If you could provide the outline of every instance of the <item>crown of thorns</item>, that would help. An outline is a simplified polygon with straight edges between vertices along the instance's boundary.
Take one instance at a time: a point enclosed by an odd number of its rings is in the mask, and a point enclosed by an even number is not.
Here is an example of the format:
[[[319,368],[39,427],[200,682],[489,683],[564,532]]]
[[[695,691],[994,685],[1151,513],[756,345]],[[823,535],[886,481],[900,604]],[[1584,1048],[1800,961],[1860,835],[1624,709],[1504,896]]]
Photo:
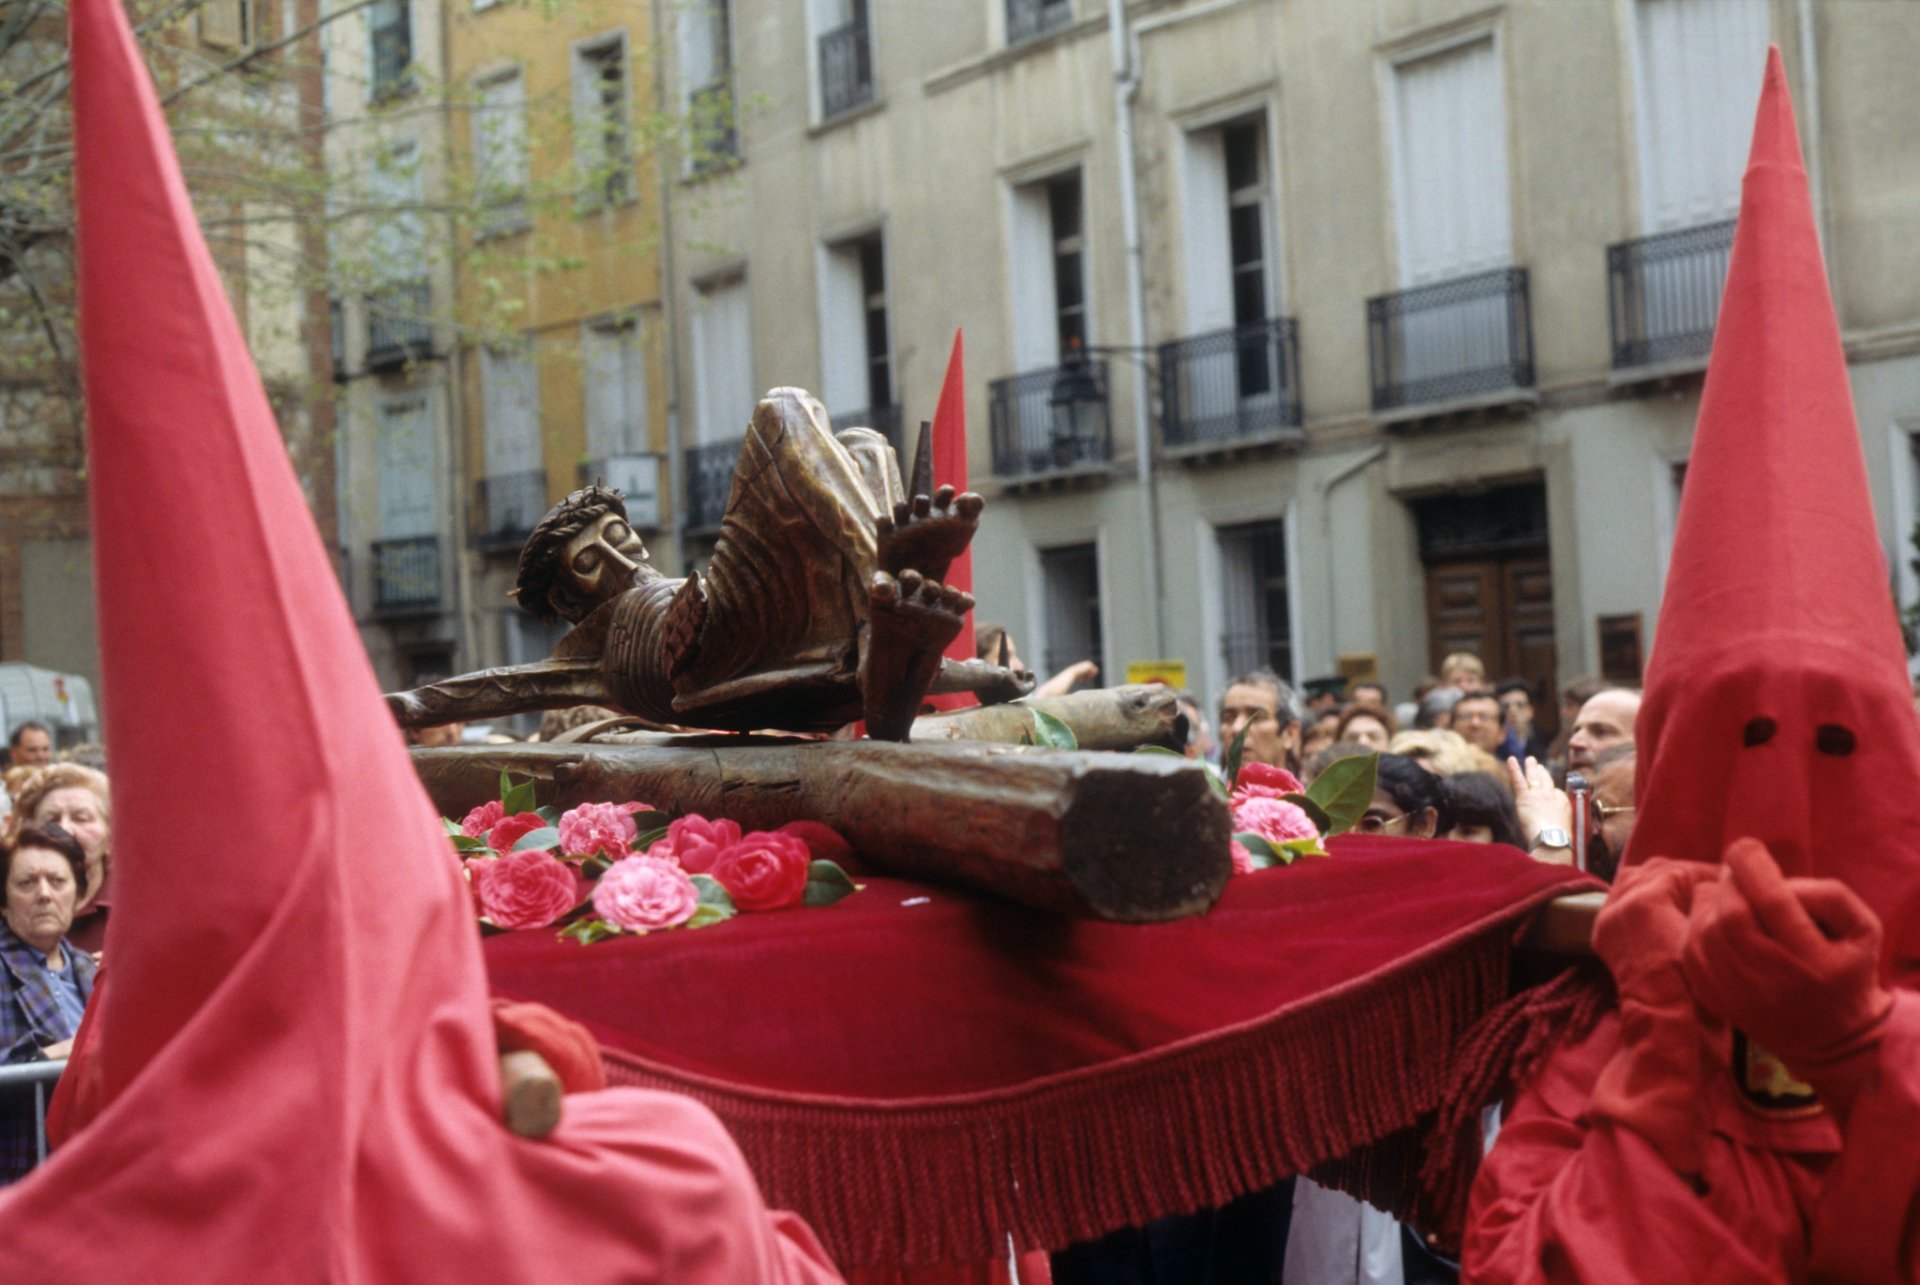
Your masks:
[[[512,593],[522,608],[549,624],[562,615],[553,604],[553,592],[561,583],[561,563],[567,543],[610,512],[625,521],[628,516],[621,492],[595,484],[575,491],[560,502],[536,525],[523,548],[519,561],[517,584]]]

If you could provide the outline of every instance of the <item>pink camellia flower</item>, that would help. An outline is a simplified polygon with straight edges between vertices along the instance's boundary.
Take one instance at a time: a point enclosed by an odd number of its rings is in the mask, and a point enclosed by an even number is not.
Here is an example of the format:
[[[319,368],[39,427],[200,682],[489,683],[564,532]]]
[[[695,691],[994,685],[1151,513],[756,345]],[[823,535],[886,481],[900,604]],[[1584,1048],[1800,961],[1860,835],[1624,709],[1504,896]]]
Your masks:
[[[585,857],[603,853],[610,859],[619,860],[629,854],[638,830],[630,806],[610,803],[584,803],[563,814],[558,824],[561,850],[570,856]]]
[[[574,868],[542,850],[507,854],[496,859],[474,862],[469,865],[482,915],[495,924],[506,929],[540,928],[552,923],[580,903],[582,887]]]
[[[1279,800],[1287,793],[1304,793],[1304,786],[1291,772],[1276,766],[1254,762],[1245,762],[1241,766],[1233,791],[1233,800],[1235,804],[1248,797],[1259,797]]]
[[[1237,832],[1249,832],[1257,834],[1275,846],[1290,840],[1318,837],[1318,830],[1305,811],[1296,805],[1277,798],[1255,796],[1237,800],[1232,807],[1233,828]]]
[[[629,933],[676,927],[692,917],[698,906],[698,893],[689,877],[676,862],[668,859],[636,854],[617,861],[600,877],[592,896],[593,908],[605,920]]]
[[[1241,875],[1253,873],[1257,870],[1251,852],[1237,841],[1229,840],[1229,849],[1231,854],[1233,875]]]
[[[499,800],[494,800],[472,809],[462,821],[461,830],[464,835],[471,838],[481,838],[486,836],[496,824],[505,817],[504,805]]]
[[[724,819],[710,819],[697,815],[687,815],[669,823],[667,834],[649,849],[648,855],[673,859],[688,873],[708,873],[721,852],[741,839],[742,831],[738,823]]]
[[[791,834],[775,832],[754,832],[727,847],[714,859],[710,873],[730,894],[737,908],[743,911],[772,911],[798,904],[804,896],[811,856],[805,841]]]
[[[504,854],[512,851],[514,844],[526,835],[547,826],[545,819],[533,812],[522,812],[499,820],[487,834],[488,845],[496,852]]]

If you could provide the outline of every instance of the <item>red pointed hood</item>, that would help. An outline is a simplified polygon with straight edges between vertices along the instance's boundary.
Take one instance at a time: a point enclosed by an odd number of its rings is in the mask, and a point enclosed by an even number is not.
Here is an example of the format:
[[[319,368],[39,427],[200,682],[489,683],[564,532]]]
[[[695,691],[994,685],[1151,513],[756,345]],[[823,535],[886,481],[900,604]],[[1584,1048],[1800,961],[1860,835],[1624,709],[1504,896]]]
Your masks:
[[[936,485],[953,485],[958,493],[970,489],[964,385],[963,331],[957,329],[931,427]],[[944,653],[951,660],[973,660],[976,653],[974,613],[967,613],[959,633]],[[945,581],[950,587],[972,593],[971,546],[952,562]],[[928,698],[936,707],[945,710],[975,706],[979,700],[970,692]]]
[[[1837,323],[1833,310],[1778,48],[1769,54],[1739,218],[1637,731],[1637,821],[1626,860],[1662,855],[1712,861],[1732,839],[1749,834],[1769,843],[1787,873],[1842,877],[1886,917],[1920,886],[1920,736],[1877,532]]]
[[[274,1280],[541,1279],[563,1255],[580,1279],[649,1279],[705,1255],[692,1280],[776,1279],[753,1181],[711,1117],[665,1094],[604,1093],[569,1099],[560,1130],[538,1145],[511,1136],[501,1124],[498,1066],[477,938],[465,887],[382,701],[189,203],[155,95],[119,0],[72,0],[71,31],[80,303],[100,637],[115,799],[116,907],[106,946],[108,977],[88,1029],[104,1110],[44,1165],[0,1196],[0,1280],[179,1278]],[[674,1248],[681,1235],[701,1237],[698,1254]]]

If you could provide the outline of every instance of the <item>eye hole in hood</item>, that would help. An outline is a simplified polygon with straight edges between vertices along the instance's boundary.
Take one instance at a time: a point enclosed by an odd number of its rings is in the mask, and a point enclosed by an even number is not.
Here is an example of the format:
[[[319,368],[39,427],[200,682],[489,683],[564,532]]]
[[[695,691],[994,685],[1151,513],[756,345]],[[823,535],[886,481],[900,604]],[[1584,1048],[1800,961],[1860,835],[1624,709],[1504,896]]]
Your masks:
[[[1815,746],[1820,753],[1838,757],[1848,756],[1854,751],[1856,744],[1855,734],[1847,727],[1836,724],[1823,724],[1816,729]]]
[[[1777,724],[1774,719],[1762,716],[1750,720],[1743,729],[1742,742],[1745,747],[1755,747],[1766,743],[1772,739],[1777,730]]]

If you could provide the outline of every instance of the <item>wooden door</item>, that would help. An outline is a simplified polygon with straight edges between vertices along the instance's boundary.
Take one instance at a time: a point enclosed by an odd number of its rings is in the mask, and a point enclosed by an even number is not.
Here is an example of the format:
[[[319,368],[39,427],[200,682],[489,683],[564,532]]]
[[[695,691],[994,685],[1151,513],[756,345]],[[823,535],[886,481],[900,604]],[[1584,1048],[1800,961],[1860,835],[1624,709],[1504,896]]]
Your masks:
[[[1437,673],[1442,659],[1456,650],[1478,654],[1486,666],[1489,685],[1514,676],[1527,680],[1534,690],[1536,717],[1549,732],[1557,719],[1557,671],[1550,558],[1538,553],[1446,560],[1427,565],[1427,596],[1431,670]]]

